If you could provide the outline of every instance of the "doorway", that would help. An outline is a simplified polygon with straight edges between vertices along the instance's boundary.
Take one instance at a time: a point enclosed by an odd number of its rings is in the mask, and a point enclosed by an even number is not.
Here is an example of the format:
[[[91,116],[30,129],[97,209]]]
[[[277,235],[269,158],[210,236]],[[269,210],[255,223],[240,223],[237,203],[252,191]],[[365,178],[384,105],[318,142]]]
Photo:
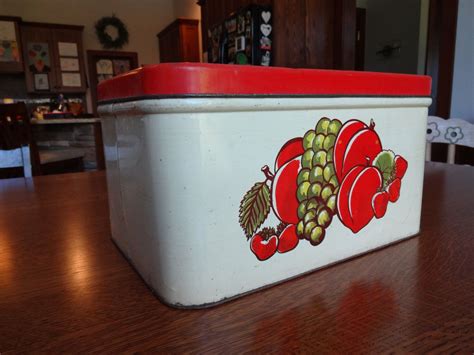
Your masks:
[[[367,71],[418,74],[424,74],[425,70],[429,9],[429,0],[356,0],[356,33],[355,66],[356,70],[363,70]]]

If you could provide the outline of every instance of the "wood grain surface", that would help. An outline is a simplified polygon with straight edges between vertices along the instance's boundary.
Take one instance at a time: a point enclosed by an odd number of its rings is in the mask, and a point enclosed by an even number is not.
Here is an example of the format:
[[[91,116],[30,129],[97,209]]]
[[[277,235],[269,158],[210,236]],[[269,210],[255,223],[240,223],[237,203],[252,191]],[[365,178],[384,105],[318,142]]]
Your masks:
[[[354,353],[409,352],[472,353],[474,349],[474,244],[474,168],[428,162],[426,170],[421,235],[383,249],[213,308],[202,310],[176,310],[163,305],[152,294],[111,242],[104,172],[84,173],[0,181],[0,353],[34,352],[38,353],[77,352],[209,352],[213,353],[268,352]]]

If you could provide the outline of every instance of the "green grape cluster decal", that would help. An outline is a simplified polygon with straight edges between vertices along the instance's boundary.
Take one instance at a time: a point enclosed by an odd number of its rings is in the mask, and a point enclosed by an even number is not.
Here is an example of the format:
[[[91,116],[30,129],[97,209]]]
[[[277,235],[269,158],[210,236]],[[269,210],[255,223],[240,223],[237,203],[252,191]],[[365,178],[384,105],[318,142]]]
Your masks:
[[[336,198],[339,185],[335,173],[333,160],[336,137],[343,123],[336,119],[332,120],[323,117],[318,123],[315,129],[307,131],[303,138],[302,144],[304,151],[301,160],[301,168],[298,174],[297,183],[298,183],[297,196],[299,204],[298,209],[298,215],[299,221],[297,225],[297,234],[300,239],[307,239],[313,246],[321,243],[325,236],[325,230],[331,224],[333,216],[336,212]]]
[[[296,248],[302,240],[313,246],[319,245],[327,236],[327,230],[337,215],[340,222],[356,234],[374,218],[383,218],[390,202],[396,202],[400,196],[401,181],[408,167],[407,161],[390,150],[384,150],[372,119],[369,125],[359,120],[352,119],[343,124],[340,120],[323,117],[317,123],[314,129],[308,130],[303,137],[294,138],[285,143],[277,154],[273,173],[267,165],[261,168],[266,180],[254,184],[241,201],[239,212],[239,222],[250,243],[250,249],[260,261],[268,259],[276,253],[285,253]],[[266,227],[259,230],[272,210],[280,222],[276,227]]]

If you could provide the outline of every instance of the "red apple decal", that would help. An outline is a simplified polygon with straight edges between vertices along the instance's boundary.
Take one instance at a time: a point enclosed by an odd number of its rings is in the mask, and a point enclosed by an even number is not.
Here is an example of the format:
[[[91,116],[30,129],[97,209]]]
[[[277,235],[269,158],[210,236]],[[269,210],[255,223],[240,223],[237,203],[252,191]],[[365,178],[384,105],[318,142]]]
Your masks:
[[[337,177],[340,183],[349,171],[354,167],[358,165],[366,166],[367,161],[372,161],[382,150],[380,139],[374,129],[375,125],[372,120],[369,127],[362,122],[357,120],[350,120],[344,124],[338,134],[334,148],[334,164]]]
[[[270,236],[267,240],[262,234],[256,234],[251,238],[250,246],[252,251],[260,261],[266,260],[275,254],[277,250],[278,242],[278,237],[275,235]]]
[[[389,200],[389,196],[388,192],[384,191],[380,191],[375,194],[372,201],[372,205],[375,216],[378,219],[382,218],[385,214],[387,209]]]
[[[401,184],[401,180],[399,178],[395,178],[388,186],[387,190],[389,195],[389,198],[390,202],[395,202],[398,200],[400,193]]]
[[[346,175],[340,187],[337,199],[338,215],[342,223],[351,230],[356,233],[366,226],[374,216],[374,212],[372,206],[372,201],[373,197],[382,186],[383,181],[381,173],[377,168],[370,166],[365,167],[361,166],[356,166]]]
[[[408,164],[406,160],[402,157],[398,155],[394,157],[395,170],[395,174],[396,178],[402,179],[408,167]]]
[[[275,163],[275,171],[278,171],[284,164],[297,157],[302,155],[304,153],[304,149],[302,143],[303,139],[299,136],[288,141],[283,145],[278,154]]]
[[[348,121],[343,125],[338,134],[334,148],[334,164],[338,180],[341,182],[343,177],[342,174],[342,169],[345,151],[349,143],[353,136],[359,131],[367,127],[364,123],[358,120],[353,120]]]
[[[285,253],[294,249],[298,245],[299,241],[296,231],[296,226],[292,224],[285,226],[279,237],[279,239],[277,251],[280,253]]]
[[[289,224],[298,224],[298,218],[297,211],[299,203],[296,196],[297,182],[297,177],[301,167],[301,158],[299,157],[294,158],[286,163],[278,170],[273,179],[271,188],[272,194],[272,207],[275,214],[282,222]]]

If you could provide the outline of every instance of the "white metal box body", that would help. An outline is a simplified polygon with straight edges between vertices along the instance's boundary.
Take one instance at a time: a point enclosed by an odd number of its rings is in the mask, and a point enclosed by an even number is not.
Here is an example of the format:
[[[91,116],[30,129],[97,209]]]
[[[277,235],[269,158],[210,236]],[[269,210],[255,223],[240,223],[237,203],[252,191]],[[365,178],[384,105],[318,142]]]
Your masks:
[[[220,95],[213,97],[143,97],[124,100],[104,100],[99,109],[103,122],[103,126],[112,232],[112,238],[145,281],[164,302],[174,306],[193,307],[211,305],[381,247],[417,234],[420,224],[427,109],[432,99],[425,97],[294,97],[289,95],[249,97]],[[302,169],[314,169],[317,149],[311,155],[313,164],[305,167],[303,153],[283,159],[281,155],[286,142],[297,139],[307,145],[313,129],[317,137],[318,122],[325,117],[340,122],[336,142],[342,145],[341,130],[355,122],[361,126],[345,139],[345,154],[338,154],[347,162],[355,148],[364,150],[368,144],[357,142],[357,132],[373,130],[379,139],[380,150],[389,150],[392,158],[399,156],[406,162],[395,202],[385,202],[384,198],[392,200],[383,170],[374,157],[354,167],[348,165],[344,176],[340,173],[330,191],[336,205],[329,209],[328,195],[320,198],[312,220],[303,212],[295,211],[294,221],[289,222],[282,211],[293,203],[308,205],[310,192],[286,199],[288,194],[300,193],[301,185],[313,186],[316,180],[300,181]],[[290,226],[298,238],[283,242],[282,229]],[[333,164],[338,174],[336,155],[330,158],[328,149],[324,167]],[[319,240],[311,239],[320,224],[324,234]],[[286,176],[284,170],[291,161],[298,174],[297,180],[288,166]],[[377,194],[383,195],[381,211],[374,199]],[[290,175],[290,188],[278,186]],[[321,218],[323,208],[329,212],[330,222]],[[387,180],[390,184],[397,179],[393,170]],[[326,187],[329,177],[321,177],[321,187]],[[255,186],[263,191],[251,192]],[[301,221],[302,231],[296,232]]]

